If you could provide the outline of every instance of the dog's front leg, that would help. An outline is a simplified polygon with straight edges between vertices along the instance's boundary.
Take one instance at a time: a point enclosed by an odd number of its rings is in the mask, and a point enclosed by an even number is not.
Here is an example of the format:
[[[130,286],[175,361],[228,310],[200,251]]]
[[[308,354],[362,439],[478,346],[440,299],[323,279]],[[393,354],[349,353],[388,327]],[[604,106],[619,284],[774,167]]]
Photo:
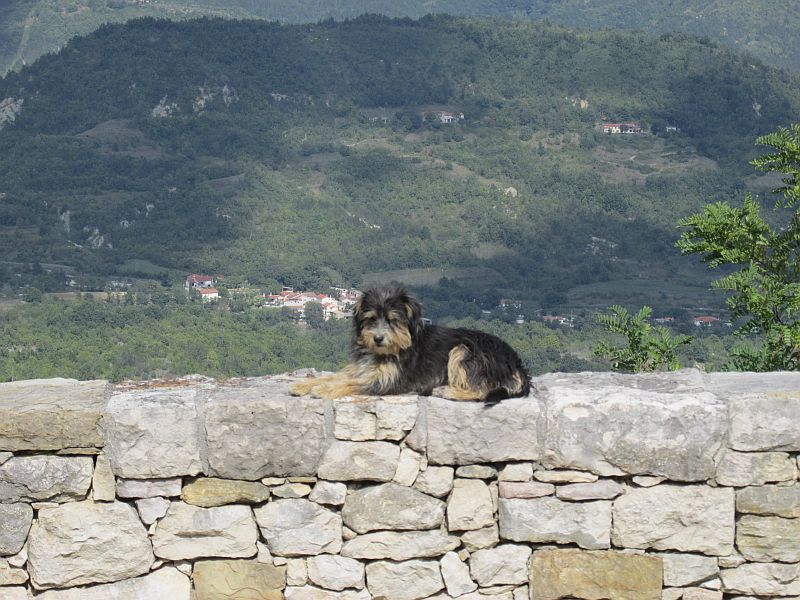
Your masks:
[[[309,378],[291,385],[290,392],[294,396],[312,395],[316,397],[327,399],[334,399],[346,396],[361,395],[366,393],[363,383],[356,377],[356,371],[349,365],[337,373],[320,377]]]

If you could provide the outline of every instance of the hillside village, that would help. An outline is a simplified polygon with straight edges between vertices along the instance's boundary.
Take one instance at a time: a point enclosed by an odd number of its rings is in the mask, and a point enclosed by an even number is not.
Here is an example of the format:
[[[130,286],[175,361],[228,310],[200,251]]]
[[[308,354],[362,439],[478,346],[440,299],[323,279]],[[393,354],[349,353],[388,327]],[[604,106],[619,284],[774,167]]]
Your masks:
[[[311,291],[295,291],[293,287],[283,286],[280,292],[276,293],[266,292],[247,287],[226,289],[227,294],[231,297],[240,297],[252,300],[250,304],[263,308],[270,308],[287,309],[293,311],[299,319],[304,319],[307,303],[321,304],[324,320],[352,318],[352,307],[362,294],[360,290],[343,288],[331,288],[335,295]],[[188,292],[197,293],[202,302],[217,302],[220,298],[219,284],[225,278],[198,274],[190,274],[185,278],[184,289]]]

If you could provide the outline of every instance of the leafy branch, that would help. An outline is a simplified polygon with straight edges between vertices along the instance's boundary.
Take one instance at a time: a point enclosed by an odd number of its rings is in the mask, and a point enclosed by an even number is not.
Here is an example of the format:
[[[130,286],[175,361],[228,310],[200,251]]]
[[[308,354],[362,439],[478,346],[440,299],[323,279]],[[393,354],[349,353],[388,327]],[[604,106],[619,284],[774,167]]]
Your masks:
[[[605,326],[608,331],[625,336],[628,345],[614,347],[602,341],[594,350],[595,356],[611,359],[612,370],[633,372],[654,371],[664,367],[670,370],[676,370],[681,368],[676,352],[681,345],[689,344],[692,340],[691,336],[681,335],[673,336],[666,328],[659,326],[654,327],[647,321],[653,311],[650,306],[644,306],[633,316],[624,307],[617,305],[609,307],[611,314],[603,314],[598,316],[599,323]]]

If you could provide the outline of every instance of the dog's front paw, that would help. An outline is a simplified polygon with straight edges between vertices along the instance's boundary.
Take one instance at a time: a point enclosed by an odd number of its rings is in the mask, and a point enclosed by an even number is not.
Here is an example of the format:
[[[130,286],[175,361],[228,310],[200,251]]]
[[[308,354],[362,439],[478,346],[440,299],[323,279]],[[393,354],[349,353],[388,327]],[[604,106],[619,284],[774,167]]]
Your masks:
[[[452,387],[445,385],[443,386],[436,387],[431,391],[430,395],[433,396],[446,399],[451,399],[452,393]]]
[[[316,383],[314,380],[306,380],[304,381],[297,382],[290,386],[289,393],[293,396],[303,396],[308,395],[312,392],[314,387]]]

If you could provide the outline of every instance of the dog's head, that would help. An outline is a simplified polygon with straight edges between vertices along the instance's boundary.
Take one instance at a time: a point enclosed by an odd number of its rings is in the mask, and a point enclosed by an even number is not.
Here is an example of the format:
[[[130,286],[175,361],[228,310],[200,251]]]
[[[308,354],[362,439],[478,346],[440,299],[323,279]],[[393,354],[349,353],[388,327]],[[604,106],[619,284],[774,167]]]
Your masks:
[[[378,355],[398,355],[412,346],[422,323],[422,308],[419,302],[409,296],[405,288],[390,286],[367,289],[354,307],[355,344],[360,349]]]

